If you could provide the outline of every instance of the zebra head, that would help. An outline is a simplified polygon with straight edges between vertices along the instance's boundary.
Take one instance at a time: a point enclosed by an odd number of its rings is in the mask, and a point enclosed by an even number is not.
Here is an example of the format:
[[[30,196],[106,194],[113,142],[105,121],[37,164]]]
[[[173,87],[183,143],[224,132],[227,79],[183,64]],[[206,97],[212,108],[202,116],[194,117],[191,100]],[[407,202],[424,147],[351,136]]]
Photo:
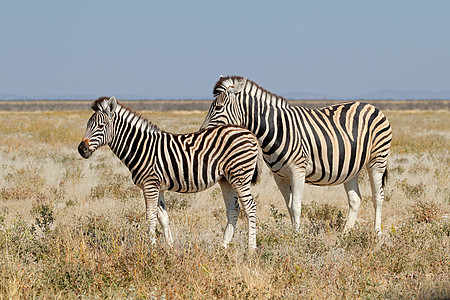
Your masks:
[[[221,77],[218,82],[217,82],[213,92],[215,97],[210,107],[207,115],[200,129],[208,128],[224,124],[231,124],[244,126],[241,112],[240,114],[238,99],[237,95],[243,91],[247,82],[247,78],[237,77]]]
[[[87,127],[85,135],[78,147],[78,151],[83,158],[89,158],[98,148],[111,142],[113,135],[113,119],[117,105],[117,101],[115,97],[107,98],[109,97],[101,97],[94,101],[91,107],[94,111],[94,113],[90,118],[87,124]]]

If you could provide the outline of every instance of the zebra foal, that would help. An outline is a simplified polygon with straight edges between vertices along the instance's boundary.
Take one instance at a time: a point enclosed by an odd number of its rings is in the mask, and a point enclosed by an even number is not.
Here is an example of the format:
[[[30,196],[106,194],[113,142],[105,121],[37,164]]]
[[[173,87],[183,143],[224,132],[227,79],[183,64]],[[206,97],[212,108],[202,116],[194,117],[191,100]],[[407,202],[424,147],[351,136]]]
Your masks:
[[[169,219],[165,208],[164,191],[168,190],[183,193],[190,193],[204,190],[219,182],[225,201],[227,217],[227,224],[223,238],[223,246],[227,247],[233,235],[239,212],[239,205],[235,203],[235,194],[248,219],[249,235],[249,248],[256,248],[256,207],[250,191],[250,184],[256,182],[261,172],[261,157],[258,142],[253,133],[241,127],[228,125],[215,127],[188,134],[173,134],[163,131],[146,119],[117,102],[116,97],[104,97],[96,99],[91,107],[94,111],[87,124],[86,133],[77,150],[83,158],[89,158],[100,146],[107,145],[128,168],[132,175],[133,182],[143,190],[146,207],[146,217],[148,221],[153,243],[155,243],[154,233],[157,219],[161,225],[167,242],[171,246],[173,242],[169,226]]]
[[[235,124],[251,130],[257,137],[262,148],[264,160],[274,174],[274,178],[285,200],[294,227],[298,229],[301,210],[301,200],[304,183],[322,186],[344,184],[348,199],[349,209],[345,230],[353,228],[361,201],[361,197],[358,185],[358,176],[363,166],[367,168],[371,185],[375,219],[374,225],[376,233],[381,234],[381,212],[384,195],[384,187],[387,177],[387,160],[390,150],[392,131],[388,120],[380,110],[367,103],[353,102],[333,105],[319,109],[313,109],[297,106],[290,106],[285,99],[269,92],[246,78],[236,76],[220,77],[213,90],[215,97],[201,128],[207,128],[223,124]]]

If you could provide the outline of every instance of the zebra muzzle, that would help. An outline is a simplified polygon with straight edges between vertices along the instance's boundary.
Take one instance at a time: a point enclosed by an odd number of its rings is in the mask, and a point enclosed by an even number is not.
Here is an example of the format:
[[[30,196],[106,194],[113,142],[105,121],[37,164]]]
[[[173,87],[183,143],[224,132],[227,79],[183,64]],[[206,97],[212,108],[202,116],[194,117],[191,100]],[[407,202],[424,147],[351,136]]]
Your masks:
[[[81,156],[86,159],[90,157],[92,153],[89,149],[89,140],[85,139],[83,140],[82,140],[78,147],[78,150]]]

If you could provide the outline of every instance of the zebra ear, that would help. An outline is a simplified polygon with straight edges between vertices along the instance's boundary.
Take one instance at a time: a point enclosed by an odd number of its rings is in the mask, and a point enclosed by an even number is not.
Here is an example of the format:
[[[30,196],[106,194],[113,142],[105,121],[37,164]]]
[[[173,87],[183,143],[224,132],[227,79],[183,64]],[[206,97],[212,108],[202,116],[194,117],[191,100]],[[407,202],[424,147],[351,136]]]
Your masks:
[[[228,89],[229,93],[237,94],[241,92],[245,87],[247,80],[247,79],[248,78],[244,77],[234,86],[236,87],[230,88]]]
[[[224,94],[222,93],[223,94],[219,94],[216,100],[216,106],[221,107],[223,107],[225,104],[226,98]]]
[[[116,109],[117,105],[117,101],[115,97],[114,96],[110,98],[109,97],[107,104],[107,113],[111,118]]]
[[[245,77],[241,79],[238,85],[238,86],[239,91],[237,92],[241,92],[244,89],[247,82],[247,78]]]

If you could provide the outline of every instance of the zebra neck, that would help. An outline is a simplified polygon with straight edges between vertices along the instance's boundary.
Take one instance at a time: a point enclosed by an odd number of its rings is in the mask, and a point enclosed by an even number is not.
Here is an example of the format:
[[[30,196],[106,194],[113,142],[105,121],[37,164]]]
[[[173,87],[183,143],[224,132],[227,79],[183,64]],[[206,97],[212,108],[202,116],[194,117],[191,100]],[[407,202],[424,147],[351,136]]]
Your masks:
[[[281,109],[289,107],[288,101],[282,97],[272,93],[260,87],[256,83],[251,82],[246,85],[244,92],[242,94],[244,99],[249,99],[255,102],[257,106],[262,107],[266,107],[279,108]]]
[[[288,103],[282,98],[278,98],[272,99],[272,95],[268,93],[262,95],[264,98],[259,93],[253,96],[249,95],[244,95],[243,99],[244,99],[243,107],[247,110],[244,114],[247,118],[244,126],[255,134],[262,145],[265,146],[264,140],[272,140],[277,133],[277,124],[274,123],[284,114],[284,110],[288,108]],[[259,98],[255,97],[259,95]]]
[[[109,146],[119,159],[123,161],[129,168],[130,166],[131,159],[135,156],[137,151],[145,144],[150,149],[155,142],[156,137],[161,131],[158,127],[143,117],[132,111],[122,106],[118,106],[113,122],[113,131],[114,129],[113,137],[109,145]]]

